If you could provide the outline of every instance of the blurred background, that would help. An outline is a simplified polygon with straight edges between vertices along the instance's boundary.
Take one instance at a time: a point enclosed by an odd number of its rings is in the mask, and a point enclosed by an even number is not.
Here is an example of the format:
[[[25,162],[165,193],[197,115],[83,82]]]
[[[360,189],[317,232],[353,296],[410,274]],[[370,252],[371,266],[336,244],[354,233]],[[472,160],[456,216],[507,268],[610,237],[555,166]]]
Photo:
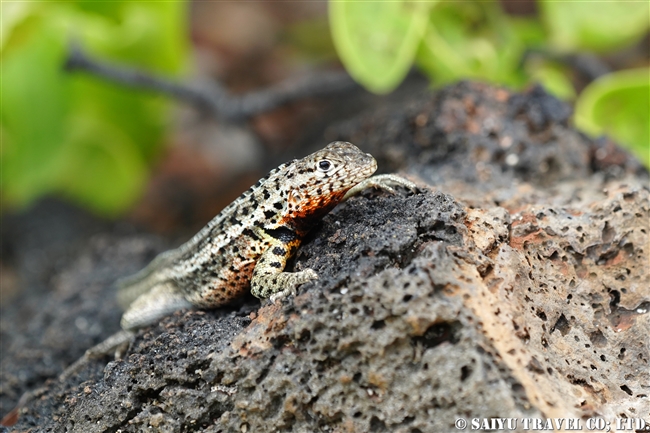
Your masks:
[[[398,97],[408,97],[463,79],[480,80],[521,90],[537,83],[574,107],[574,124],[592,137],[607,133],[649,166],[650,119],[649,2],[626,1],[606,2],[517,1],[413,2],[270,2],[134,1],[2,2],[2,109],[0,113],[3,287],[13,278],[6,265],[23,245],[42,242],[29,237],[39,231],[65,244],[99,222],[122,221],[159,233],[193,232],[276,164],[303,155],[327,144],[327,124]],[[94,62],[176,84],[194,89],[217,87],[234,99],[273,89],[290,96],[280,105],[235,119],[127,79],[96,72],[91,67],[75,68],[70,59],[77,49]],[[345,72],[354,79],[316,97],[309,92],[292,92],[292,83],[309,76],[308,87],[325,89],[326,71]],[[42,215],[63,215],[43,228],[32,219]]]

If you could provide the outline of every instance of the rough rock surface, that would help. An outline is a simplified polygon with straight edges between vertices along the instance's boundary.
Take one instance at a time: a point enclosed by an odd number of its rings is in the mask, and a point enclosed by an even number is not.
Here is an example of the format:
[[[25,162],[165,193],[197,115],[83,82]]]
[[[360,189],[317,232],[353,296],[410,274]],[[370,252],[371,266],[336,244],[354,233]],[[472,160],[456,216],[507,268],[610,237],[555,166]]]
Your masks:
[[[567,125],[569,109],[537,88],[523,95],[480,84],[462,83],[413,102],[364,116],[331,128],[327,139],[346,139],[375,154],[384,171],[403,170],[422,185],[418,193],[391,196],[376,192],[353,198],[326,217],[300,249],[293,268],[313,267],[322,278],[301,288],[299,295],[261,308],[255,300],[246,299],[242,306],[214,311],[181,311],[142,331],[123,360],[93,363],[69,382],[48,381],[39,396],[18,413],[17,431],[128,432],[142,431],[259,432],[453,432],[456,418],[493,417],[626,417],[650,419],[650,192],[647,171],[609,140],[590,140]],[[24,349],[41,350],[18,335],[44,335],[45,328],[69,326],[70,339],[97,323],[101,331],[87,340],[99,341],[117,327],[119,313],[110,299],[110,279],[131,272],[162,247],[149,237],[96,237],[77,262],[57,276],[54,293],[41,300],[48,312],[36,312],[33,327],[14,325],[15,309],[2,308],[2,410],[26,387],[18,371],[44,363]],[[65,349],[47,351],[61,368],[84,350],[72,343]],[[56,348],[58,343],[41,338],[41,344]],[[56,303],[83,306],[71,309],[56,307]],[[98,311],[108,311],[112,325]]]

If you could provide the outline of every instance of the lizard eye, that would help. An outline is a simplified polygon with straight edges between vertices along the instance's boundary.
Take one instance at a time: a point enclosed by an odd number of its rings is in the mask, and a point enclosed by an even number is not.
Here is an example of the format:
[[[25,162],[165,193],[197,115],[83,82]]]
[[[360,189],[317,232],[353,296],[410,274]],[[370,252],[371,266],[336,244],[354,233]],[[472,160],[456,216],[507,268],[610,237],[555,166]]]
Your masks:
[[[318,168],[320,171],[327,172],[332,166],[331,162],[329,160],[323,159],[318,162]]]

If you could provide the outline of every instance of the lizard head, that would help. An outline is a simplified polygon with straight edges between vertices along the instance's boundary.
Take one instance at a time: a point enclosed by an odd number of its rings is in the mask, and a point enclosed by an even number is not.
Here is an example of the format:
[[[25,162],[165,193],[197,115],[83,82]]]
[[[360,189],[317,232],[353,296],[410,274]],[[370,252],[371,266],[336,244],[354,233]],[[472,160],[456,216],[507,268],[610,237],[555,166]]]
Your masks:
[[[329,144],[323,149],[294,162],[293,166],[287,175],[287,196],[284,221],[295,226],[308,226],[328,212],[339,203],[348,190],[373,174],[377,168],[377,163],[371,154],[362,152],[359,148],[348,142],[337,141]]]

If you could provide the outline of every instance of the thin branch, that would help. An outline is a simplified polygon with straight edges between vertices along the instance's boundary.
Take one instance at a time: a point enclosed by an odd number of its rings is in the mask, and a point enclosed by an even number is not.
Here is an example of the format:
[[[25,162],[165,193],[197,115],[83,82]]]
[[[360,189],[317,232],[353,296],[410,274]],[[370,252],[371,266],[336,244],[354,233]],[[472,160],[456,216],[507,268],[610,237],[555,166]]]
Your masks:
[[[104,61],[92,58],[77,45],[72,45],[65,63],[65,70],[72,72],[86,72],[114,82],[138,89],[144,89],[167,95],[176,99],[184,101],[218,118],[233,121],[245,120],[256,115],[267,112],[291,102],[307,98],[328,96],[359,88],[349,75],[343,72],[323,72],[309,76],[283,82],[260,91],[252,92],[240,96],[232,95],[216,82],[205,83],[195,86],[179,83],[128,67],[114,65]]]

